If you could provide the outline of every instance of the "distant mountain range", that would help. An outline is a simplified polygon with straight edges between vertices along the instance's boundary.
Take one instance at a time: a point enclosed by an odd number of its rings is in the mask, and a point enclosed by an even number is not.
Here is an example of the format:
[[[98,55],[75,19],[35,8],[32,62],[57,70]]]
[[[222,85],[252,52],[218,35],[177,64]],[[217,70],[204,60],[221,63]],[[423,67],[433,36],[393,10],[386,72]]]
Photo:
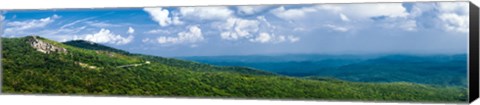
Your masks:
[[[134,54],[99,44],[80,40],[61,43],[37,36],[28,36],[19,38],[2,38],[2,92],[12,94],[50,94],[105,95],[154,96],[208,97],[215,98],[252,98],[275,99],[308,99],[390,101],[446,102],[466,102],[467,96],[467,88],[460,86],[441,86],[408,82],[371,83],[363,82],[352,82],[348,79],[332,77],[323,77],[321,72],[305,77],[286,75],[280,72],[247,66],[219,66],[195,61],[138,54]],[[301,62],[324,62],[326,68],[330,67],[337,68],[358,68],[362,70],[376,60],[351,57],[337,61],[330,59],[316,60],[300,58],[291,58],[301,66]],[[261,62],[271,63],[271,61],[286,62],[278,59],[269,59]],[[387,59],[376,62],[391,61],[395,66],[394,60]],[[314,73],[319,70],[307,69]],[[453,64],[451,68],[457,68]],[[227,62],[233,59],[226,59]],[[427,65],[426,68],[433,67]],[[450,62],[455,60],[446,60]],[[446,71],[441,69],[437,70]]]
[[[290,76],[302,77],[311,76],[321,76],[332,77],[350,81],[365,82],[409,82],[422,83],[436,85],[440,85],[467,86],[467,54],[445,55],[403,55],[399,54],[389,55],[325,55],[303,54],[290,54],[288,55],[277,55],[273,56],[263,55],[239,56],[205,56],[183,57],[179,57],[179,59],[189,60],[221,66],[241,66],[259,69]]]

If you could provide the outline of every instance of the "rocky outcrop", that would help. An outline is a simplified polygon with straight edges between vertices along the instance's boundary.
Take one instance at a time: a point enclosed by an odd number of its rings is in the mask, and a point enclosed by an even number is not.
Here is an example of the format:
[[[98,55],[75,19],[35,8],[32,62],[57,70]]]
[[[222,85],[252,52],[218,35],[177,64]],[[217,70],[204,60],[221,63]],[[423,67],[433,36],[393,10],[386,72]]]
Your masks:
[[[80,65],[82,67],[90,69],[97,69],[97,67],[96,66],[92,66],[85,63],[79,62],[75,62],[75,64]]]
[[[46,42],[39,39],[38,40],[38,36],[32,36],[32,38],[29,38],[28,41],[29,44],[38,51],[40,51],[40,52],[48,54],[56,52],[59,53],[67,53],[67,50],[64,48],[55,46],[52,44]]]

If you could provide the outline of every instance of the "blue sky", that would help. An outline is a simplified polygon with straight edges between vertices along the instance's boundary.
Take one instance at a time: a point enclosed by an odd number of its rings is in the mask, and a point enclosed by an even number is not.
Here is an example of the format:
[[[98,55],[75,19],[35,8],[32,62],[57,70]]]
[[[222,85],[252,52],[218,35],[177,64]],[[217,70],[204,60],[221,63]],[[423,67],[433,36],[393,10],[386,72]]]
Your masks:
[[[97,9],[66,9],[44,10],[21,10],[3,11],[0,16],[0,20],[3,27],[2,37],[20,37],[30,35],[37,35],[58,41],[76,40],[81,39],[103,44],[131,52],[162,56],[195,56],[273,54],[418,54],[449,54],[466,53],[468,37],[468,2],[420,2],[418,3],[381,3],[359,4],[327,4],[305,5],[279,5],[186,7],[121,8]]]

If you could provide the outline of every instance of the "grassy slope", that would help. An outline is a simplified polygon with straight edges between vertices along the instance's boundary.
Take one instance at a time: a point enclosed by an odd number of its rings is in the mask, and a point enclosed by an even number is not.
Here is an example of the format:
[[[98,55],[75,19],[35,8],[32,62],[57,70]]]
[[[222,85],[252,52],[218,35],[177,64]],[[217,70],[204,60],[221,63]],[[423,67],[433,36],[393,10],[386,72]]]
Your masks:
[[[115,53],[104,53],[92,50],[83,49],[43,39],[58,46],[66,48],[70,52],[67,54],[51,54],[49,55],[36,51],[25,42],[26,38],[2,38],[3,52],[3,85],[2,92],[9,93],[30,93],[53,94],[84,94],[107,95],[130,95],[153,96],[182,96],[215,97],[262,98],[314,99],[359,100],[413,101],[442,102],[465,102],[467,93],[465,88],[455,87],[436,87],[424,85],[400,82],[396,83],[368,83],[337,81],[331,81],[323,79],[308,79],[288,77],[246,68],[236,67],[220,67],[179,60],[140,55],[126,55]],[[126,68],[116,68],[115,66],[126,64],[139,63],[147,60],[152,61],[152,64],[143,66]],[[90,69],[76,65],[75,62],[81,62],[98,67],[97,69]]]

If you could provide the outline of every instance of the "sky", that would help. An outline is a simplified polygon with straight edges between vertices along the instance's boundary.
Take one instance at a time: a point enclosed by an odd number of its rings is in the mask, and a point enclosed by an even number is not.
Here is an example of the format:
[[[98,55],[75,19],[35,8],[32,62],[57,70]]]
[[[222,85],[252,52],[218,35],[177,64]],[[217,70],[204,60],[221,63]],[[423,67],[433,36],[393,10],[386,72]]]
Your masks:
[[[87,40],[135,53],[170,57],[177,56],[206,56],[229,55],[261,55],[284,54],[455,54],[467,52],[469,21],[468,2],[418,2],[412,3],[322,4],[280,5],[223,6],[191,7],[160,7],[138,8],[110,8],[76,9],[19,10],[9,10],[0,12],[0,22],[2,26],[2,37],[20,37],[32,35],[36,35],[62,42],[73,40]]]

